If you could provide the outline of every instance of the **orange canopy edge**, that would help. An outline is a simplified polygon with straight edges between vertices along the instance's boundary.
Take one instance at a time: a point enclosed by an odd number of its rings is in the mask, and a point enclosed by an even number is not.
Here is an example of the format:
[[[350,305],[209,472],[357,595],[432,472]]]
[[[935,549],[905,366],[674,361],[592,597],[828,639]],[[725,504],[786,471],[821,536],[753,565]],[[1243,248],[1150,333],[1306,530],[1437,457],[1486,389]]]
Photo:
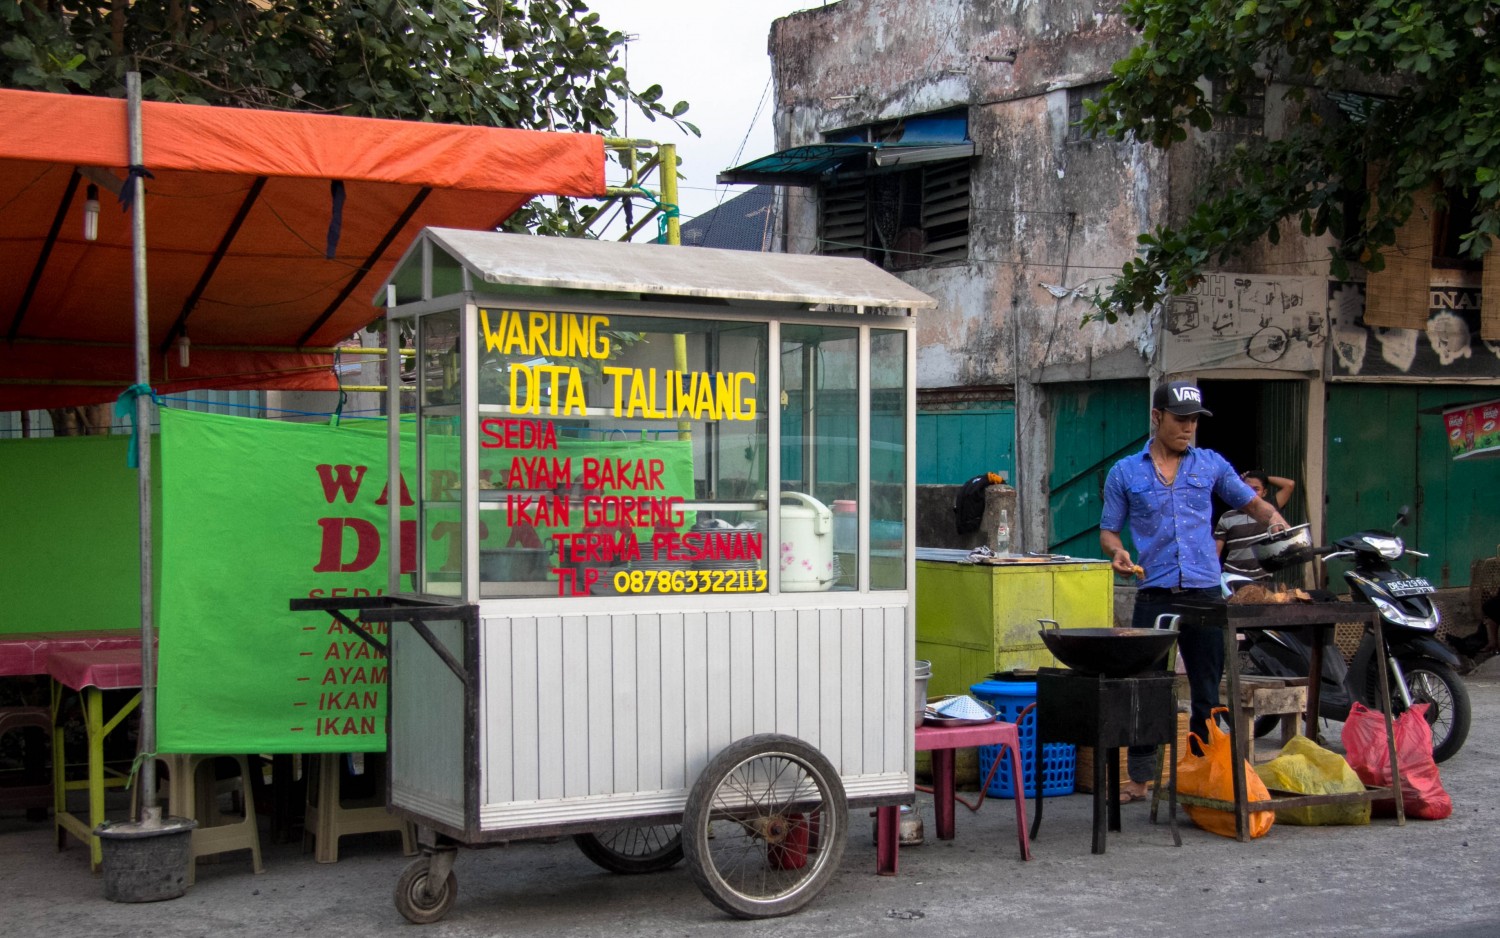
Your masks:
[[[335,345],[375,319],[368,288],[383,281],[416,233],[428,225],[490,230],[536,195],[592,197],[604,195],[604,141],[598,136],[148,102],[142,104],[146,231],[152,386],[160,391],[212,388],[335,390],[332,356],[281,349]],[[126,103],[121,99],[0,90],[0,371],[0,411],[108,402],[134,382],[130,219],[114,198],[128,167]],[[91,182],[101,187],[98,240],[84,241],[84,200]],[[191,339],[190,367],[181,367],[171,344],[182,333]],[[335,212],[334,181],[342,182],[343,208]],[[336,219],[338,234],[335,254],[325,257]]]

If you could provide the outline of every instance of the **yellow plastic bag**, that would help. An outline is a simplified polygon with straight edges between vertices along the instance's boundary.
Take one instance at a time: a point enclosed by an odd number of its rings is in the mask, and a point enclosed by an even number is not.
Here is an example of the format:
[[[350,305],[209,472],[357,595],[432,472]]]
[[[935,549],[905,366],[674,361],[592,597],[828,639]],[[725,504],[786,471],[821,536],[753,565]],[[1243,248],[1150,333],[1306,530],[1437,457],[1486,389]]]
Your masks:
[[[1229,735],[1218,727],[1215,717],[1219,714],[1229,714],[1227,708],[1220,707],[1213,710],[1207,727],[1209,740],[1197,740],[1203,756],[1194,755],[1191,741],[1178,765],[1178,791],[1183,794],[1233,803],[1234,796],[1232,772],[1233,750]],[[1197,826],[1209,832],[1232,838],[1236,836],[1234,812],[1196,806],[1186,806],[1187,813]],[[1264,836],[1273,826],[1276,817],[1273,809],[1259,809],[1249,813],[1249,835],[1253,838]],[[1265,784],[1246,761],[1245,776],[1246,795],[1249,802],[1268,801],[1270,796]],[[1199,739],[1195,734],[1190,734],[1190,740]]]
[[[1256,772],[1269,789],[1308,795],[1364,792],[1364,784],[1343,757],[1298,734],[1290,740],[1275,759],[1256,767]],[[1371,807],[1370,802],[1277,809],[1276,816],[1277,821],[1297,825],[1366,825],[1370,823]]]

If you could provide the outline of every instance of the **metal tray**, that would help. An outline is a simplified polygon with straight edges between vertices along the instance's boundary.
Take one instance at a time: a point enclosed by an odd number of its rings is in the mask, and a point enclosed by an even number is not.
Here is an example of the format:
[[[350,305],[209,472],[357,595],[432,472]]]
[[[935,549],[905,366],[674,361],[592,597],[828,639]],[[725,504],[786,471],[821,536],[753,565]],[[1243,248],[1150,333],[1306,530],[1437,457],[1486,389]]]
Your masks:
[[[973,725],[981,725],[994,722],[998,716],[998,712],[986,702],[967,695],[954,695],[934,699],[928,702],[924,712],[924,724],[942,727]]]

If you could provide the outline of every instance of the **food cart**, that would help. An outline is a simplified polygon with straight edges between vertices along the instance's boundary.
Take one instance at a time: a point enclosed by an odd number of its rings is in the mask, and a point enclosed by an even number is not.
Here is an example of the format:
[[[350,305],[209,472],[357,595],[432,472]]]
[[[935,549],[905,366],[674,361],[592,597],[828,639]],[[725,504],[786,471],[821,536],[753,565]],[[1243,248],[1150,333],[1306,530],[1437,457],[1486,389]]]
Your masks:
[[[684,857],[706,897],[728,912],[748,919],[789,913],[808,903],[837,872],[851,808],[906,803],[913,797],[914,651],[915,312],[933,300],[865,261],[424,229],[382,289],[392,350],[414,343],[414,357],[389,359],[390,373],[415,374],[415,391],[389,383],[390,445],[389,535],[403,544],[392,556],[386,598],[294,602],[294,607],[324,609],[366,633],[389,630],[389,808],[417,823],[423,851],[397,885],[397,908],[416,923],[439,920],[455,900],[455,848],[573,833],[587,856],[618,873],[665,869]]]

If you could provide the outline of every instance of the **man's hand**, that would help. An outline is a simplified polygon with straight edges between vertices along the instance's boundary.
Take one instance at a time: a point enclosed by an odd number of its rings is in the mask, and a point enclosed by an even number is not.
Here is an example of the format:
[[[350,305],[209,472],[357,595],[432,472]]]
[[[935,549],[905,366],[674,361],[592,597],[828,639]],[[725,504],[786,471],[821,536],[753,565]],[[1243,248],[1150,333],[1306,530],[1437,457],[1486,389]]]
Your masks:
[[[1257,497],[1240,509],[1255,520],[1268,526],[1268,531],[1273,532],[1284,530],[1290,527],[1279,511],[1270,503],[1264,499]]]
[[[1100,536],[1101,550],[1111,558],[1111,565],[1114,571],[1123,576],[1134,576],[1139,568],[1135,567],[1129,553],[1125,548],[1118,532],[1101,529]]]

